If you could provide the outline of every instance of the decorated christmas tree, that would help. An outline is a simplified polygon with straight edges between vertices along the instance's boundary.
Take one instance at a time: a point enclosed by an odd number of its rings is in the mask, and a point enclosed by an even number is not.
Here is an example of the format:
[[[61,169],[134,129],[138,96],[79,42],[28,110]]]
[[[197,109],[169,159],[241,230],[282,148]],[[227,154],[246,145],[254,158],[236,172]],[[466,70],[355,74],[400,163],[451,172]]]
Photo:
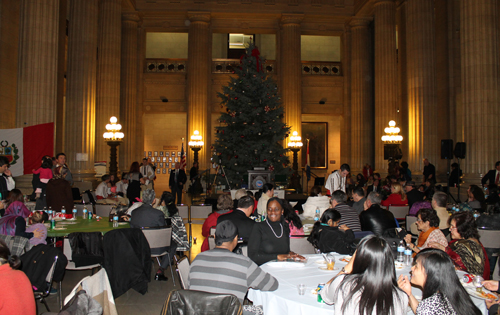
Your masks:
[[[264,72],[264,61],[260,58],[258,49],[252,43],[246,50],[246,54],[242,56],[240,66],[235,69],[235,76],[231,77],[229,84],[223,87],[223,92],[217,94],[221,99],[221,108],[226,110],[219,118],[219,125],[216,129],[216,140],[213,146],[214,152],[214,162],[224,167],[225,175],[229,181],[231,188],[236,188],[248,182],[248,171],[256,167],[264,167],[268,170],[272,171],[273,177],[278,174],[283,175],[290,175],[289,160],[286,154],[288,150],[282,147],[291,129],[282,122],[283,114],[283,109],[281,105],[276,82]],[[218,180],[224,185],[225,180]]]

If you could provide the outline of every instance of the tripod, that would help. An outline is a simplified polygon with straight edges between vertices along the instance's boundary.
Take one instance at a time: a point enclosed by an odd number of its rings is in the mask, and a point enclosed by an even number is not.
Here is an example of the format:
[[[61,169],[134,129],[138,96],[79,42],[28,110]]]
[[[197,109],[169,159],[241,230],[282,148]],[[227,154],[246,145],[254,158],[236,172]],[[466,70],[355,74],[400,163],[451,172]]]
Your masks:
[[[229,189],[231,189],[230,185],[225,172],[224,168],[225,167],[220,164],[219,163],[216,169],[215,174],[215,175],[212,187],[213,186],[214,186],[217,179],[217,177],[219,174],[220,171],[224,176],[223,176],[226,180],[228,188]]]

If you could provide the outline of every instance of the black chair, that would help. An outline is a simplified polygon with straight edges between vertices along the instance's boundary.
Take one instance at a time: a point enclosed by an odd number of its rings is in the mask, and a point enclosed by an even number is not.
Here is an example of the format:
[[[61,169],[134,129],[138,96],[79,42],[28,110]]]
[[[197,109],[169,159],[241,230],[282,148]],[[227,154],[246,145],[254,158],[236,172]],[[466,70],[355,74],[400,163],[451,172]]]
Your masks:
[[[58,260],[58,256],[55,256],[54,261],[45,279],[48,284],[44,290],[35,290],[34,288],[34,296],[36,305],[37,315],[38,313],[38,305],[37,301],[40,300],[45,306],[48,312],[50,312],[49,306],[48,305],[45,299],[49,295],[52,288],[52,283],[54,275],[56,265]]]
[[[72,187],[72,192],[73,200],[80,200],[82,199],[79,188],[77,187]]]
[[[243,311],[242,306],[237,297],[231,294],[218,294],[192,290],[172,290],[168,296],[161,311],[161,315],[206,315],[210,314],[233,315],[241,315]]]

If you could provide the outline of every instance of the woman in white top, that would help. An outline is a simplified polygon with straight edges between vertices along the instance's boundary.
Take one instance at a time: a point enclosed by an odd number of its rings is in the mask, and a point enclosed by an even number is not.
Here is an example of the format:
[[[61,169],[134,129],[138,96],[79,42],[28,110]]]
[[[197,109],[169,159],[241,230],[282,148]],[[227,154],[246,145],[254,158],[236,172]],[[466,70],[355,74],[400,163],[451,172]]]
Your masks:
[[[267,206],[268,200],[274,196],[274,187],[271,183],[267,183],[263,185],[261,197],[258,199],[257,210],[258,214],[266,216],[267,210]]]
[[[302,206],[303,210],[303,216],[313,218],[315,214],[316,209],[319,208],[320,210],[320,217],[326,209],[330,208],[330,198],[321,194],[321,186],[313,186],[311,189],[310,195]]]
[[[323,300],[328,304],[335,304],[335,314],[349,314],[358,315],[362,314],[385,315],[392,315],[407,314],[408,298],[407,294],[398,288],[395,271],[393,254],[389,245],[384,239],[374,235],[369,235],[360,242],[355,253],[349,263],[343,268],[341,272],[327,283],[320,293]],[[379,294],[382,292],[386,294]]]

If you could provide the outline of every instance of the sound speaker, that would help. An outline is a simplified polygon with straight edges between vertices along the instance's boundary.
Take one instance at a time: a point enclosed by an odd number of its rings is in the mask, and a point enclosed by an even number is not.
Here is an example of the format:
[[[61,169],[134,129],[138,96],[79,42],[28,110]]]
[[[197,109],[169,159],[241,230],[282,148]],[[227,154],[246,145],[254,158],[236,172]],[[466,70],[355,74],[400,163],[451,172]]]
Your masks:
[[[453,140],[451,139],[445,139],[441,140],[441,159],[453,159]]]
[[[455,146],[454,154],[456,158],[464,159],[466,154],[466,143],[464,142],[457,142]]]

